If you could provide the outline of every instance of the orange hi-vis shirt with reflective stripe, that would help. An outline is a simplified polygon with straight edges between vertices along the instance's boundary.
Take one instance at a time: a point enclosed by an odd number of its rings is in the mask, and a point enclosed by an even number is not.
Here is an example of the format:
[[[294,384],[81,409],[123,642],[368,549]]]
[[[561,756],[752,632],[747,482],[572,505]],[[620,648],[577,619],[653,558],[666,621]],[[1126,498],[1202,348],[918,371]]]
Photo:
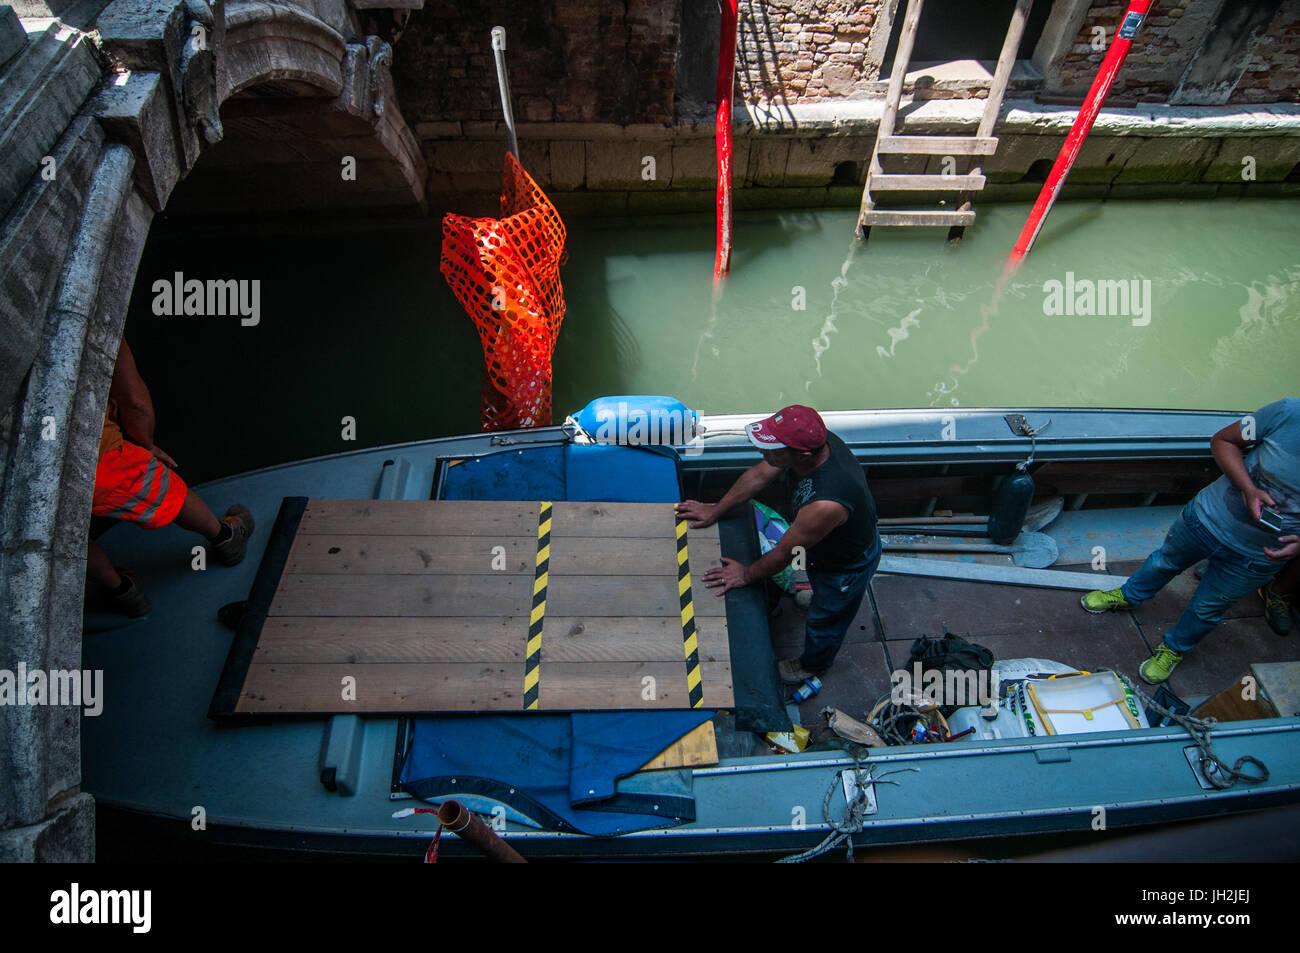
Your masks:
[[[159,528],[171,522],[182,507],[188,491],[185,482],[150,451],[135,444],[125,437],[117,420],[117,404],[109,400],[101,439],[92,504],[92,515],[130,521],[146,528]]]

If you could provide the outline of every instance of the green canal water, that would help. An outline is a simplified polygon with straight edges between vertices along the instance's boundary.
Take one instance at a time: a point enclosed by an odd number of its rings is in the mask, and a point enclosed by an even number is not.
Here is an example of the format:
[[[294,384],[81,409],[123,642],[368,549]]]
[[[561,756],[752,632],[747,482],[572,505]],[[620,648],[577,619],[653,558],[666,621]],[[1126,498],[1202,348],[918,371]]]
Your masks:
[[[674,395],[702,413],[765,412],[795,401],[824,409],[1013,406],[1086,406],[1249,410],[1283,396],[1300,395],[1300,206],[1290,201],[1064,203],[1055,209],[1031,256],[994,301],[1001,268],[1030,207],[989,204],[961,243],[947,246],[944,230],[877,229],[867,245],[854,246],[852,210],[769,211],[738,214],[731,276],[714,286],[712,215],[569,221],[568,261],[562,272],[568,308],[554,359],[554,408],[559,419],[600,395],[648,393]],[[259,235],[158,226],[145,250],[127,323],[127,337],[155,400],[159,445],[171,453],[191,482],[335,451],[477,430],[481,353],[476,333],[438,273],[439,226],[437,221],[365,231],[322,229]],[[245,328],[237,316],[155,316],[153,282],[178,272],[186,278],[260,280],[259,323]],[[1125,311],[1115,284],[1088,298],[1098,282],[1123,283],[1130,296]],[[355,441],[343,440],[343,417],[355,418]]]

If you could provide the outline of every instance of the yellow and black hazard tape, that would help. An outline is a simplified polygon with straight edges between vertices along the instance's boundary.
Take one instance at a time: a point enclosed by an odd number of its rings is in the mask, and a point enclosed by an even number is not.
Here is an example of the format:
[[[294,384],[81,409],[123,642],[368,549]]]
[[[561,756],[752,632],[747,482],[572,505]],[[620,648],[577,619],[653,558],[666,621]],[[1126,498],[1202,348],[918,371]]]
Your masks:
[[[676,534],[679,598],[687,676],[688,695],[691,709],[703,707],[703,694],[697,635],[694,614],[691,580],[689,564],[687,535],[688,523],[686,519],[678,517],[676,525]]]
[[[528,634],[524,682],[524,710],[536,710],[539,706],[539,691],[542,637],[546,607],[552,522],[552,503],[548,501],[539,502],[538,543],[536,561],[535,576]]]

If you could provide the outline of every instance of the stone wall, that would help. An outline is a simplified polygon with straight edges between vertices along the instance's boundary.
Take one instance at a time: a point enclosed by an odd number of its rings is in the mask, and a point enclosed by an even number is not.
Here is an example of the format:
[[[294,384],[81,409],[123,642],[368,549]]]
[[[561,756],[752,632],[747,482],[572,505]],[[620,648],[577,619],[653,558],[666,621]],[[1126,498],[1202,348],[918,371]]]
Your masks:
[[[1065,198],[1300,196],[1300,105],[1282,104],[1242,111],[1233,107],[1167,107],[1163,104],[1102,111],[1067,183]],[[715,199],[716,166],[713,123],[699,122],[668,127],[656,124],[521,124],[517,132],[524,164],[566,215],[629,214],[711,209]],[[851,103],[795,104],[775,115],[759,106],[738,106],[734,117],[733,198],[736,208],[857,206],[883,107],[879,99]],[[428,204],[431,213],[496,214],[505,144],[498,122],[417,125],[430,171]],[[1045,106],[1024,99],[1007,101],[995,130],[1000,148],[982,166],[990,184],[975,201],[1033,201],[1077,114],[1070,106]],[[920,135],[973,135],[984,103],[971,99],[935,99],[910,108],[899,132]],[[909,172],[941,174],[944,156],[909,158]],[[916,192],[891,195],[917,208],[935,203],[942,195]]]
[[[0,15],[0,272],[0,598],[6,616],[0,632],[0,670],[75,671],[80,667],[87,530],[104,407],[136,270],[153,216],[169,204],[176,185],[223,142],[223,108],[248,90],[255,106],[277,108],[271,121],[260,115],[245,124],[250,142],[255,131],[291,129],[321,146],[357,151],[360,169],[393,170],[391,188],[373,193],[419,208],[425,177],[418,146],[391,99],[390,48],[379,36],[360,36],[344,0],[232,0],[211,7],[200,0],[118,0],[77,4],[74,13],[84,30],[45,16],[69,5],[27,0],[28,20]],[[0,862],[93,858],[94,802],[81,785],[81,716],[76,705],[0,705]]]

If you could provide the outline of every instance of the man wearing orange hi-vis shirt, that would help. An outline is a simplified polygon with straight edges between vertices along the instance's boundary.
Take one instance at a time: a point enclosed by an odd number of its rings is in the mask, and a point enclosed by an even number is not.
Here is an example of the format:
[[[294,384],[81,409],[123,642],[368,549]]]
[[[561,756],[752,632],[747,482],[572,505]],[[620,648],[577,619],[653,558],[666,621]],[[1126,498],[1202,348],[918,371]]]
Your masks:
[[[122,340],[115,363],[100,446],[91,514],[131,522],[148,529],[157,529],[172,523],[200,534],[225,565],[235,565],[243,559],[247,540],[254,528],[253,517],[246,507],[235,503],[220,520],[175,472],[176,462],[153,443],[155,418],[149,391],[140,376],[127,343]],[[92,540],[88,542],[87,576],[107,591],[112,608],[130,617],[140,617],[149,611],[150,603],[131,573],[116,568],[102,549]]]

